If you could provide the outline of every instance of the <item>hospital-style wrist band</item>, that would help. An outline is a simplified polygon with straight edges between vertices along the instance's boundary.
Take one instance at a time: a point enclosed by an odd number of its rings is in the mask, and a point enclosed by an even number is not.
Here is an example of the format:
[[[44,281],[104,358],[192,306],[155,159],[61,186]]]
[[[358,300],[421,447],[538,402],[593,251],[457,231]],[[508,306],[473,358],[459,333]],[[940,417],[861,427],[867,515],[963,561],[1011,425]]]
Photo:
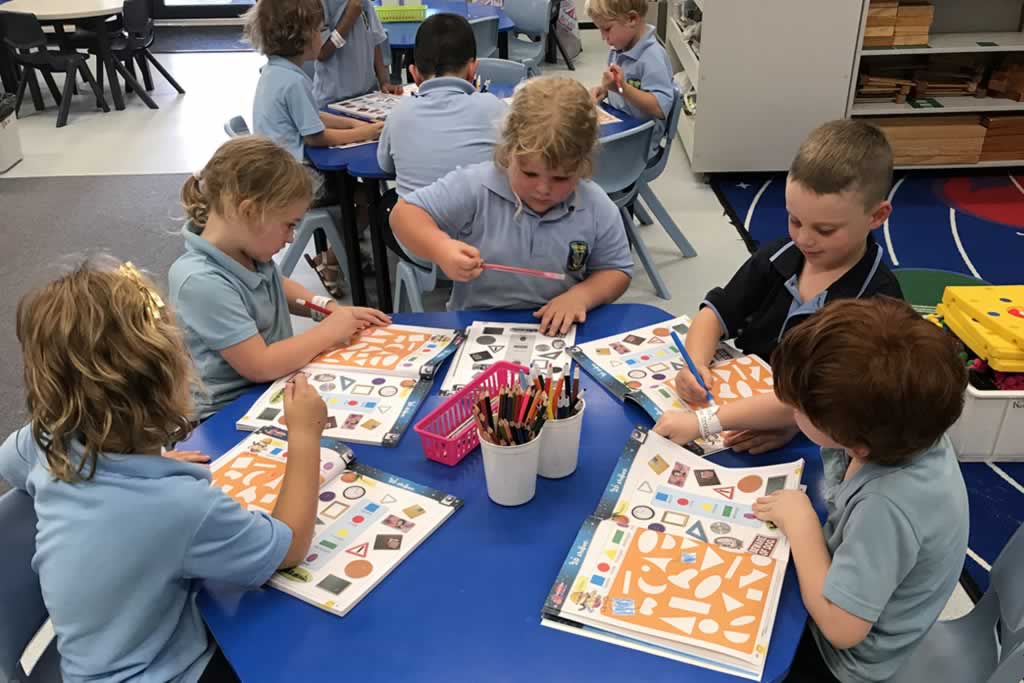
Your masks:
[[[723,430],[721,423],[717,415],[720,406],[713,406],[706,408],[698,409],[695,414],[697,418],[699,430],[701,438],[707,439],[721,433]]]
[[[329,37],[330,42],[336,47],[334,48],[340,48],[344,46],[346,42],[342,35],[335,29],[331,33]]]

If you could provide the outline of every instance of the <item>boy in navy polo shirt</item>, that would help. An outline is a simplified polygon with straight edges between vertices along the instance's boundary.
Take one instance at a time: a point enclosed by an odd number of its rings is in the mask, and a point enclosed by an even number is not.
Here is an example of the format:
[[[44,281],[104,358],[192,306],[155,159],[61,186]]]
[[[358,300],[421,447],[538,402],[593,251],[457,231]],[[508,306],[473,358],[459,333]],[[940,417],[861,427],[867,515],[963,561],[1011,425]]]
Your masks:
[[[601,85],[590,89],[595,101],[608,100],[609,104],[641,120],[655,119],[656,126],[652,138],[652,154],[660,146],[666,119],[670,112],[674,95],[671,64],[665,50],[656,39],[654,26],[646,24],[647,0],[588,0],[587,12],[601,32],[602,38],[609,44],[608,67],[603,74]]]
[[[824,123],[806,138],[790,168],[786,186],[786,202],[789,215],[789,239],[767,243],[749,258],[726,285],[709,291],[684,342],[706,385],[711,383],[709,365],[720,340],[733,339],[740,350],[768,359],[783,336],[831,300],[881,295],[903,298],[897,280],[883,260],[883,252],[870,233],[883,224],[893,209],[887,198],[892,178],[892,151],[883,133],[874,126],[851,119]],[[754,431],[726,434],[725,444],[733,449],[758,453],[784,445],[797,433],[793,422],[773,432]],[[679,395],[689,402],[704,403],[705,393],[687,369],[678,372],[675,383]]]

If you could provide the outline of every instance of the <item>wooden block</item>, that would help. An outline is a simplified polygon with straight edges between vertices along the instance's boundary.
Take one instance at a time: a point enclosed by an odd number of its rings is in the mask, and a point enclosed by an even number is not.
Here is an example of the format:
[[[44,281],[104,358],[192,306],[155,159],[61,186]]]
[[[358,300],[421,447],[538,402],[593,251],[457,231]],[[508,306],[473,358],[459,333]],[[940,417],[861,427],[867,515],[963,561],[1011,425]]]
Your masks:
[[[911,26],[920,27],[926,29],[930,28],[932,21],[932,17],[921,15],[911,15],[907,16],[897,16],[895,22],[896,27],[905,26]]]
[[[895,26],[897,21],[896,15],[890,16],[874,16],[868,15],[866,22],[866,27],[887,26]]]
[[[934,6],[929,3],[901,3],[898,5],[897,16],[925,16],[932,17],[934,14]]]
[[[897,9],[895,6],[887,7],[877,7],[870,5],[868,12],[868,18],[880,18],[895,19],[897,16]]]
[[[982,117],[982,124],[986,126],[989,130],[990,135],[993,130],[1002,129],[1009,129],[1020,128],[1024,129],[1024,115],[986,115]]]
[[[1019,161],[1024,165],[1024,150],[1019,151],[991,152],[983,151],[980,160],[983,161]]]
[[[1024,154],[1024,131],[1017,135],[997,136],[986,136],[983,148],[984,151],[989,151],[993,152],[1002,151],[1017,151]]]
[[[923,35],[927,38],[929,26],[913,25],[907,26],[898,24],[892,28],[895,36],[906,35]]]
[[[889,26],[875,26],[865,27],[864,36],[867,37],[893,37],[896,28],[893,24]]]
[[[894,8],[899,6],[899,0],[870,0],[869,6],[871,9],[880,8]]]
[[[892,41],[893,46],[907,47],[910,46],[919,46],[926,47],[928,44],[928,37],[927,33],[922,35],[901,35],[893,36]]]
[[[876,48],[893,47],[893,37],[865,37],[863,43],[863,47],[868,48]]]

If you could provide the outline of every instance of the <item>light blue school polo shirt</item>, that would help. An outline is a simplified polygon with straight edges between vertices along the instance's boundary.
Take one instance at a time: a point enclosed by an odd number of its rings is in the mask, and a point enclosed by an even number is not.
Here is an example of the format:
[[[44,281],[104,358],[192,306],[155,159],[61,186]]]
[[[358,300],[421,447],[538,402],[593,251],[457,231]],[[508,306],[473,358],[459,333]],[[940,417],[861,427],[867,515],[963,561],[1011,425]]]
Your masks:
[[[293,332],[281,276],[274,262],[256,263],[256,271],[251,271],[201,237],[197,228],[189,221],[182,229],[186,252],[173,263],[169,273],[169,295],[190,353],[206,390],[194,393],[197,415],[201,420],[222,408],[252,386],[251,382],[238,374],[222,356],[221,351],[259,334],[268,346],[291,337]]]
[[[838,680],[848,683],[882,682],[893,675],[940,614],[959,579],[968,540],[968,504],[966,490],[954,449],[947,435],[935,445],[902,466],[865,465],[847,481],[842,481],[850,460],[844,450],[822,449],[828,516],[823,531],[833,561],[825,580],[824,597],[840,608],[873,624],[865,640],[850,649],[836,650],[812,623],[812,631],[825,661]]]
[[[646,33],[631,49],[624,51],[610,49],[607,64],[617,64],[622,68],[625,82],[655,96],[665,118],[655,120],[655,126],[652,139],[652,154],[659,147],[664,133],[665,121],[669,115],[674,95],[673,72],[667,53],[655,36],[655,28],[648,24]],[[629,103],[615,88],[610,88],[607,101],[613,106],[641,120],[647,120],[651,118],[648,114]]]
[[[490,161],[453,171],[435,183],[406,197],[406,201],[428,212],[441,229],[453,238],[476,247],[486,262],[525,267],[567,274],[564,281],[487,270],[472,282],[454,282],[448,310],[538,308],[598,270],[618,270],[632,276],[633,259],[619,211],[599,186],[588,180],[581,180],[568,199],[540,216],[524,205],[521,210],[504,171]]]
[[[378,161],[382,169],[397,176],[397,193],[403,198],[415,191],[432,183],[458,167],[471,165],[491,160],[499,137],[501,120],[507,110],[506,104],[492,94],[479,92],[465,79],[454,77],[439,77],[423,82],[416,95],[404,98],[391,112],[382,131],[378,148]]]
[[[387,41],[387,35],[378,17],[373,3],[368,0],[363,0],[361,17],[357,18],[345,39],[345,45],[337,50],[325,61],[316,60],[313,89],[316,105],[320,108],[343,99],[359,96],[378,89],[379,85],[374,68],[375,48]],[[327,40],[342,16],[348,4],[348,0],[322,0],[327,22],[321,36],[323,42]]]
[[[320,118],[313,94],[313,84],[309,77],[301,68],[284,57],[270,56],[267,63],[262,69],[255,93],[253,104],[253,134],[269,137],[290,152],[298,160],[303,160],[304,136],[320,133],[326,128]]]
[[[127,680],[197,682],[214,652],[195,600],[203,578],[255,588],[267,581],[286,556],[293,534],[287,525],[261,512],[249,512],[211,485],[209,468],[154,455],[101,455],[93,479],[72,484],[56,480],[47,468],[45,456],[32,439],[30,425],[9,436],[0,449],[0,476],[32,496],[38,519],[33,569],[38,573],[43,597],[55,630],[65,683]],[[72,444],[74,458],[80,457],[81,445]]]

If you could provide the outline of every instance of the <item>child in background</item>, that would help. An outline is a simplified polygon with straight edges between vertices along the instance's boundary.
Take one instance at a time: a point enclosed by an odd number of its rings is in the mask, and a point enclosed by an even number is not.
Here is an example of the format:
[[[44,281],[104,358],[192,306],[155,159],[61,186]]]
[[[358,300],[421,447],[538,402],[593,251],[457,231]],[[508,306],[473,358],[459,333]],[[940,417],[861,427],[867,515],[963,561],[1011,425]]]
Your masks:
[[[724,405],[719,414],[720,428],[770,430],[794,420],[810,439],[822,447],[828,514],[823,531],[807,496],[800,490],[783,490],[757,500],[752,509],[760,519],[774,523],[788,537],[804,603],[811,619],[787,679],[790,683],[881,682],[892,676],[937,619],[959,579],[968,539],[968,502],[957,458],[946,432],[960,415],[967,376],[953,340],[903,302],[883,296],[865,300],[846,299],[832,303],[785,336],[772,355],[778,410],[757,412],[748,401]],[[683,444],[676,420],[662,420],[654,430]]]
[[[391,84],[389,72],[383,60],[382,45],[386,45],[387,35],[376,13],[375,7],[371,0],[323,0],[324,14],[326,25],[322,38],[322,45],[316,57],[313,93],[318,107],[324,107],[331,103],[365,94],[378,89],[385,93],[400,95],[404,92],[402,86]]]
[[[171,301],[179,312],[188,347],[206,389],[195,392],[199,419],[205,419],[257,383],[268,382],[298,370],[318,354],[348,341],[351,336],[370,325],[389,325],[389,318],[375,309],[338,306],[332,299],[316,296],[300,284],[281,275],[271,257],[293,240],[295,227],[306,212],[314,195],[314,177],[289,153],[266,138],[251,136],[227,141],[214,155],[202,171],[186,179],[181,198],[189,219],[182,230],[186,251],[171,267],[169,277]],[[308,331],[294,337],[289,314],[307,316],[311,311],[296,302],[301,299],[332,311]]]
[[[618,298],[630,284],[633,261],[620,213],[602,189],[588,178],[598,137],[597,112],[585,88],[574,80],[563,78],[539,78],[528,81],[516,93],[493,161],[461,168],[399,201],[390,217],[395,235],[413,254],[437,264],[454,283],[449,310],[540,307],[533,315],[540,319],[542,333],[554,334],[567,332],[575,322],[584,322],[588,310]],[[487,262],[565,273],[562,281],[482,269]]]
[[[91,261],[23,298],[17,309],[17,334],[22,346],[29,422],[0,445],[0,477],[31,494],[38,519],[35,554],[32,561],[55,632],[64,680],[237,681],[224,656],[208,636],[195,600],[202,580],[211,579],[256,589],[278,569],[300,563],[312,541],[319,477],[320,435],[326,423],[326,407],[302,375],[285,391],[284,406],[289,428],[289,456],[281,492],[272,515],[247,511],[211,485],[209,469],[194,463],[208,458],[187,454],[161,458],[161,449],[187,436],[190,428],[192,367],[171,311],[163,305],[151,282],[128,264],[117,269]]]
[[[498,140],[501,117],[508,111],[504,102],[490,94],[478,93],[472,84],[477,68],[475,39],[469,22],[463,17],[452,14],[436,14],[427,19],[417,30],[415,45],[415,64],[409,68],[419,89],[417,96],[404,98],[391,112],[383,130],[378,148],[378,162],[384,171],[396,174],[398,196],[404,197],[432,183],[457,168],[491,160]]]
[[[648,6],[647,0],[587,0],[587,12],[601,32],[602,37],[610,47],[607,70],[603,73],[601,85],[590,89],[595,101],[606,100],[613,106],[640,120],[655,120],[655,128],[652,140],[652,155],[660,147],[666,119],[670,112],[674,96],[673,72],[667,53],[655,37],[655,28],[644,21]]]
[[[732,339],[744,353],[755,354],[767,360],[783,336],[831,300],[883,295],[902,299],[901,288],[870,233],[888,218],[893,208],[887,198],[892,179],[892,150],[883,133],[875,127],[852,119],[826,123],[808,135],[792,164],[786,183],[786,203],[789,216],[789,238],[763,245],[736,273],[725,287],[709,291],[684,342],[706,385],[712,384],[709,367],[720,339]],[[726,435],[725,444],[736,450],[757,453],[783,446],[798,432],[793,422],[774,432],[743,432]],[[704,403],[706,394],[687,368],[678,372],[675,382],[678,394],[689,402]],[[758,400],[774,400],[770,393]]]

